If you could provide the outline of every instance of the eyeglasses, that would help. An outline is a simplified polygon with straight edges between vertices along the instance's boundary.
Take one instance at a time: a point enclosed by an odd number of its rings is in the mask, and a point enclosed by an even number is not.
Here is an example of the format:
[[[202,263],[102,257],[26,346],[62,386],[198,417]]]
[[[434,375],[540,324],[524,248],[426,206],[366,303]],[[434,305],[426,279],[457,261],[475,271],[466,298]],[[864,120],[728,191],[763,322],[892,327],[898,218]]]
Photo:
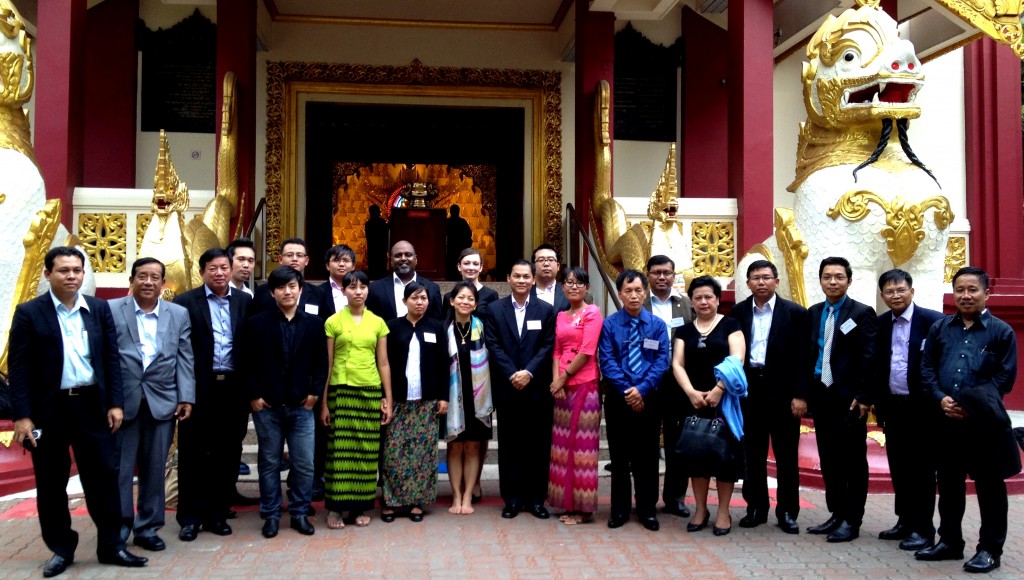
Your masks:
[[[281,255],[287,259],[303,259],[309,256],[305,253],[290,252]]]
[[[674,272],[669,270],[653,270],[649,272],[649,276],[653,278],[670,277],[674,276]]]
[[[555,257],[541,257],[534,260],[535,263],[552,263],[557,262],[557,258]]]
[[[891,298],[897,296],[902,296],[908,294],[910,291],[910,289],[905,287],[899,287],[901,288],[890,289],[883,291],[882,295],[888,298]]]
[[[755,283],[764,282],[769,282],[776,279],[774,276],[763,275],[761,276],[754,276],[747,279]]]
[[[575,288],[579,288],[587,286],[587,284],[582,282],[576,281],[567,281],[563,283],[567,287]]]

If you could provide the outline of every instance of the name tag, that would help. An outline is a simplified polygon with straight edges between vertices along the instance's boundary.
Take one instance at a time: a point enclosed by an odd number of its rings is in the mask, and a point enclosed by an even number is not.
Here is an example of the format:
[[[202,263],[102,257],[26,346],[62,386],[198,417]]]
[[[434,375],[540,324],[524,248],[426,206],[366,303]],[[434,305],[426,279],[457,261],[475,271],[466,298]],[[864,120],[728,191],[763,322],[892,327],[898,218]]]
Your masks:
[[[304,308],[305,312],[312,315],[318,315],[319,311],[318,305],[312,304],[306,304]]]
[[[857,326],[856,322],[852,319],[848,319],[846,322],[841,325],[840,330],[844,333],[842,334],[847,334],[851,331]]]
[[[644,339],[643,348],[653,350],[658,350],[660,345],[659,341],[654,339],[646,338],[648,339]]]
[[[526,320],[526,326],[527,330],[541,330],[541,320]]]
[[[926,339],[922,339],[920,351],[921,350],[922,352],[926,350],[925,349]]]
[[[428,332],[424,332],[424,341],[427,343],[436,343],[437,339],[435,333]]]
[[[671,328],[676,328],[685,325],[685,319],[682,317],[678,317],[671,319],[669,326]]]

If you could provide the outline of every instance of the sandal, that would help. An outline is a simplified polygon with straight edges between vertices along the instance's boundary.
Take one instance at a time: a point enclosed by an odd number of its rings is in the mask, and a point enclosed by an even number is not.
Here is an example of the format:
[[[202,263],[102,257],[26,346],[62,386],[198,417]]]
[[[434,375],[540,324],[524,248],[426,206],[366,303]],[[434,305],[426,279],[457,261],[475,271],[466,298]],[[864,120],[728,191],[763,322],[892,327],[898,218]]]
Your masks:
[[[370,517],[364,514],[361,514],[355,517],[354,522],[357,527],[364,527],[368,526],[371,520]]]
[[[342,529],[346,526],[341,515],[341,514],[331,511],[329,511],[327,517],[327,525],[329,529]]]
[[[423,521],[424,517],[424,513],[421,508],[416,507],[415,509],[421,510],[417,513],[410,510],[408,514],[409,519],[413,522],[418,523]]]
[[[396,518],[396,514],[394,510],[388,511],[382,511],[381,516],[382,521],[386,523],[390,523],[394,522]]]
[[[573,516],[562,521],[564,524],[569,526],[593,523],[594,519],[592,513],[581,513]]]
[[[572,519],[578,514],[572,511],[568,511],[564,512],[558,514],[558,520],[562,522],[566,522],[567,520]]]

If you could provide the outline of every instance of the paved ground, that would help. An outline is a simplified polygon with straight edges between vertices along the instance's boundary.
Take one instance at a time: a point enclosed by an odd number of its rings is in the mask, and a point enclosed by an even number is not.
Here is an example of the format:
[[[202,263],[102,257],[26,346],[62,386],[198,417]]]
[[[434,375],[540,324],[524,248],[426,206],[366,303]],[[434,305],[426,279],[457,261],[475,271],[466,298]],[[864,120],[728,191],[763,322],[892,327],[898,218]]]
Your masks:
[[[236,532],[225,539],[204,532],[191,545],[179,542],[172,512],[163,534],[169,549],[153,554],[134,547],[135,553],[150,556],[150,566],[135,572],[97,564],[94,557],[95,531],[78,498],[73,500],[74,524],[81,537],[76,561],[65,577],[255,578],[367,576],[462,578],[693,577],[698,578],[927,578],[964,577],[960,562],[921,563],[889,542],[877,540],[877,533],[893,523],[891,495],[871,495],[861,539],[850,544],[828,545],[821,537],[808,535],[788,536],[771,525],[744,531],[734,524],[731,535],[716,538],[708,531],[686,534],[684,519],[661,515],[661,532],[646,532],[635,520],[617,531],[606,528],[609,478],[601,479],[602,505],[596,523],[568,528],[553,519],[542,521],[524,513],[512,521],[501,519],[496,482],[485,481],[485,501],[472,516],[454,516],[447,513],[447,497],[431,510],[423,523],[416,524],[402,518],[388,525],[375,518],[367,528],[325,529],[322,509],[314,520],[318,533],[308,538],[283,526],[280,536],[270,541],[261,537],[258,513],[248,510],[231,522]],[[34,499],[0,501],[0,578],[40,578],[42,564],[50,555],[39,536]],[[991,578],[1024,578],[1024,495],[1010,499],[1010,532],[1002,567]],[[818,523],[827,517],[822,492],[803,489],[802,527]],[[970,497],[965,521],[969,552],[977,538],[977,503]],[[745,512],[739,499],[730,509],[735,523]],[[242,491],[255,496],[255,488],[246,483]]]

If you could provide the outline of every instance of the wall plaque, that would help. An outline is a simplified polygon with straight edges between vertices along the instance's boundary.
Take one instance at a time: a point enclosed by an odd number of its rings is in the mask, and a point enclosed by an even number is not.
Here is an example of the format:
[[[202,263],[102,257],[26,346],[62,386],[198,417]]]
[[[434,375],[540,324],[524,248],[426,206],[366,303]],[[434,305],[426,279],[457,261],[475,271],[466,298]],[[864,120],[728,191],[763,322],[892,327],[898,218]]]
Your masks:
[[[615,36],[614,98],[614,139],[675,142],[677,132],[677,72],[681,61],[679,40],[670,47],[654,44],[633,28],[630,23]]]
[[[167,30],[150,31],[140,24],[140,40],[142,55],[142,131],[158,131],[162,129],[171,132],[215,133],[216,123],[216,25],[196,10],[193,14]]]

